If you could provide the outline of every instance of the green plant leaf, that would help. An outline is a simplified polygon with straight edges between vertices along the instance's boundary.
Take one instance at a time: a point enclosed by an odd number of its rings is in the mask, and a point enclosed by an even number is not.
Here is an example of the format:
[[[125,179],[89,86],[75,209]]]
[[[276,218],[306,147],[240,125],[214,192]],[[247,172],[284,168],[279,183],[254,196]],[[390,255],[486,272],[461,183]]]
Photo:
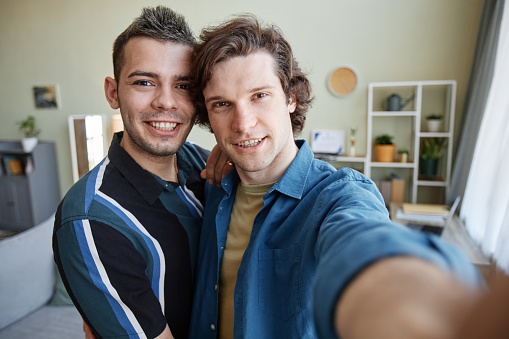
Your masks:
[[[378,145],[384,145],[393,144],[392,140],[393,138],[393,136],[386,134],[382,134],[384,135],[380,135],[375,138],[375,144]]]
[[[424,138],[421,140],[420,157],[423,159],[439,159],[443,155],[445,151],[445,147],[447,143],[447,139],[443,138],[438,138]]]
[[[37,127],[37,123],[35,117],[31,115],[25,119],[18,122],[17,121],[19,131],[25,138],[36,137],[40,132],[40,131]]]

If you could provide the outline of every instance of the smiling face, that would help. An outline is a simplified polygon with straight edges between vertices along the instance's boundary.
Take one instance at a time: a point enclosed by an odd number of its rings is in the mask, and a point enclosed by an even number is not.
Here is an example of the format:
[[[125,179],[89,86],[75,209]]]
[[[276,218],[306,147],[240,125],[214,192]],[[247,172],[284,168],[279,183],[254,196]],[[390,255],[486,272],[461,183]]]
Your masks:
[[[291,98],[289,103],[282,88],[281,83],[274,70],[274,60],[267,52],[256,52],[244,57],[234,57],[218,63],[213,67],[212,76],[203,91],[204,98],[212,129],[214,133],[218,144],[222,150],[235,164],[240,177],[245,184],[257,184],[275,182],[282,176],[296,155],[297,149],[293,137],[290,115],[295,109],[295,102]]]
[[[185,141],[192,127],[195,110],[188,91],[190,81],[189,77],[192,48],[188,45],[142,37],[134,37],[127,42],[124,53],[125,63],[120,74],[120,79],[107,78],[105,84],[106,96],[112,108],[120,108],[125,130],[121,145],[139,162],[143,159],[150,158],[166,157],[176,153]]]

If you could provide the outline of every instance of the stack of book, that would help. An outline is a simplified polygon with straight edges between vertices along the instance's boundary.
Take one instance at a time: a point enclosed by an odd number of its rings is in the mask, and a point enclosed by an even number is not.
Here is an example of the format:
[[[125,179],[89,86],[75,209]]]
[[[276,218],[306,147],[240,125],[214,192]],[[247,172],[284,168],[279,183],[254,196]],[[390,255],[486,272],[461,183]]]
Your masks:
[[[397,209],[395,217],[398,219],[407,221],[424,223],[437,224],[443,224],[448,216],[450,212],[448,206],[444,205],[424,204],[415,204],[403,203],[401,208]]]

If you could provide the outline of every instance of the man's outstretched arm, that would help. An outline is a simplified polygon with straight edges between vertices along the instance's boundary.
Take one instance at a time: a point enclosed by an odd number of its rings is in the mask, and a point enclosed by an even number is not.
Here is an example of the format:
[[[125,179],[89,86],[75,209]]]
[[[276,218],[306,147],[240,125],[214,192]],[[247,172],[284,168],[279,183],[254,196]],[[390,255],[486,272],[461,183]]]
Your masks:
[[[411,257],[392,257],[380,261],[368,267],[349,284],[340,298],[336,306],[334,321],[336,333],[344,339],[369,338],[391,339],[406,338],[418,339],[423,338],[455,338],[465,318],[469,313],[479,296],[480,292],[464,286],[453,276],[445,272],[436,266],[423,260]]]

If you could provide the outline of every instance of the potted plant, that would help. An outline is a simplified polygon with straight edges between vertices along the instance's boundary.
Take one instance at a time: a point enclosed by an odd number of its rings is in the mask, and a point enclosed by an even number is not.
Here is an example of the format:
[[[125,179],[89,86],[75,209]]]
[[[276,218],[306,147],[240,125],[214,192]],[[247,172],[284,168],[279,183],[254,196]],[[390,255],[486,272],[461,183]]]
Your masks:
[[[422,178],[429,179],[433,179],[437,177],[438,162],[441,157],[444,153],[447,139],[443,138],[423,138],[421,142],[420,154],[419,171]]]
[[[375,141],[375,145],[376,161],[381,162],[394,162],[394,156],[395,146],[392,141],[393,137],[387,134],[376,136]]]
[[[408,154],[409,154],[408,150],[403,148],[398,150],[398,157],[400,162],[405,163],[408,161]]]
[[[37,127],[37,123],[34,116],[30,115],[25,119],[18,122],[18,128],[19,132],[23,135],[22,141],[22,145],[24,152],[30,152],[34,149],[38,142],[37,136],[41,132]]]
[[[433,113],[426,116],[426,130],[429,132],[437,132],[441,130],[442,120],[442,115],[435,113]]]

